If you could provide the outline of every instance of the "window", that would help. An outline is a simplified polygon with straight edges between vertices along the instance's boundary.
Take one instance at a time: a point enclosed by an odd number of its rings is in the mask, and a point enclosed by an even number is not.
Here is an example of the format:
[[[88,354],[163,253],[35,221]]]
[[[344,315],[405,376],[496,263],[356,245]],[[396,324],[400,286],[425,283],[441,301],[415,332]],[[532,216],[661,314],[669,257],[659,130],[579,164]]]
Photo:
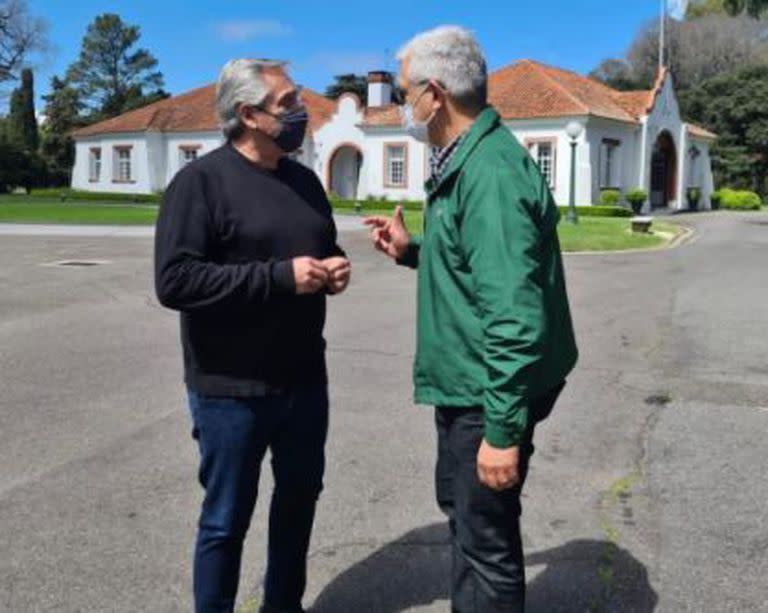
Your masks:
[[[89,155],[89,182],[97,182],[100,180],[101,166],[101,148],[91,148]]]
[[[551,189],[555,189],[555,178],[556,140],[532,140],[527,142],[527,147],[530,154],[536,162],[542,175]]]
[[[114,182],[132,182],[132,164],[131,155],[132,151],[131,147],[125,146],[118,147],[115,147],[115,163]]]
[[[179,158],[180,156],[179,167],[181,168],[185,166],[189,163],[197,159],[198,155],[199,145],[183,145],[179,147]]]
[[[385,145],[385,187],[398,187],[402,188],[407,186],[407,145],[404,143],[400,144],[389,144]]]
[[[620,174],[618,168],[618,151],[621,141],[609,139],[603,139],[600,152],[601,159],[600,162],[600,188],[621,187]]]

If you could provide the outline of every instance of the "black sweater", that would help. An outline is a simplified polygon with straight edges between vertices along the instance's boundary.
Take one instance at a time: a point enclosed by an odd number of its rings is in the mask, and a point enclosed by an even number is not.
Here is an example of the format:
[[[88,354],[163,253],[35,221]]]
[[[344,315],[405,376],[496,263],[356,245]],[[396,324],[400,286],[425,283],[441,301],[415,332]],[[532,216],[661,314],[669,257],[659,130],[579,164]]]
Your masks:
[[[296,295],[291,259],[306,255],[321,259],[344,253],[336,244],[337,236],[330,205],[315,172],[285,157],[274,171],[260,168],[227,144],[183,168],[168,186],[161,205],[155,236],[155,282],[157,295],[162,305],[180,311],[186,385],[198,393],[215,396],[257,396],[294,386],[326,381],[324,328],[326,305],[325,293],[305,296]]]

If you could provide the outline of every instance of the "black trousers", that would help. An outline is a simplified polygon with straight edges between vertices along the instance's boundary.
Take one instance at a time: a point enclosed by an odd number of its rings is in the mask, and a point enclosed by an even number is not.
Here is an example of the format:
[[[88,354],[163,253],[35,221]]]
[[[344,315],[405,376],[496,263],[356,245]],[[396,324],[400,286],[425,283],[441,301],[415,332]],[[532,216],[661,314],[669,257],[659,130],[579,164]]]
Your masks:
[[[438,504],[449,520],[452,544],[452,566],[451,589],[452,609],[454,613],[520,613],[525,609],[525,571],[519,519],[521,512],[520,496],[534,449],[533,437],[536,424],[548,416],[563,388],[563,383],[541,398],[531,403],[529,410],[529,424],[520,447],[520,483],[512,489],[497,492],[482,485],[477,475],[477,454],[484,435],[484,417],[482,408],[437,407],[438,457],[436,469],[436,490]]]

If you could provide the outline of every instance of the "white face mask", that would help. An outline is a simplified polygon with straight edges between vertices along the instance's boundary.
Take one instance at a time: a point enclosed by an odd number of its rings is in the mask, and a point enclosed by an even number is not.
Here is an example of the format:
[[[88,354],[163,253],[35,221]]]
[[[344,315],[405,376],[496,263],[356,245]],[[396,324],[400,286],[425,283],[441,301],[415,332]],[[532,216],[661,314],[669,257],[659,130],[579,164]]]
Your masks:
[[[407,134],[416,140],[423,143],[429,143],[428,128],[429,124],[434,118],[435,112],[425,121],[415,121],[413,114],[413,104],[405,104],[400,107],[401,123]],[[426,92],[426,88],[416,101],[417,104],[421,97]]]

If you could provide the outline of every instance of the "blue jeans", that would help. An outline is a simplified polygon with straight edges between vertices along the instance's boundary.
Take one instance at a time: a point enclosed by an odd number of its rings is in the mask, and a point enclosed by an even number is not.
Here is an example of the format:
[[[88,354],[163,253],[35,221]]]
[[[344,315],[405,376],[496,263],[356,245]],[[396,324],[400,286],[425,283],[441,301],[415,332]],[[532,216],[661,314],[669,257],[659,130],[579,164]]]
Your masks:
[[[267,568],[265,582],[265,602],[279,610],[300,611],[306,580],[306,559],[317,500],[321,491],[325,463],[324,450],[328,426],[328,391],[324,384],[261,397],[243,398],[207,397],[188,390],[189,402],[193,423],[193,437],[198,441],[201,457],[199,480],[205,492],[199,523],[194,562],[194,587],[196,613],[230,612],[234,610],[239,578],[243,542],[249,526],[257,497],[260,469],[267,447],[271,450],[275,485],[270,510]]]

